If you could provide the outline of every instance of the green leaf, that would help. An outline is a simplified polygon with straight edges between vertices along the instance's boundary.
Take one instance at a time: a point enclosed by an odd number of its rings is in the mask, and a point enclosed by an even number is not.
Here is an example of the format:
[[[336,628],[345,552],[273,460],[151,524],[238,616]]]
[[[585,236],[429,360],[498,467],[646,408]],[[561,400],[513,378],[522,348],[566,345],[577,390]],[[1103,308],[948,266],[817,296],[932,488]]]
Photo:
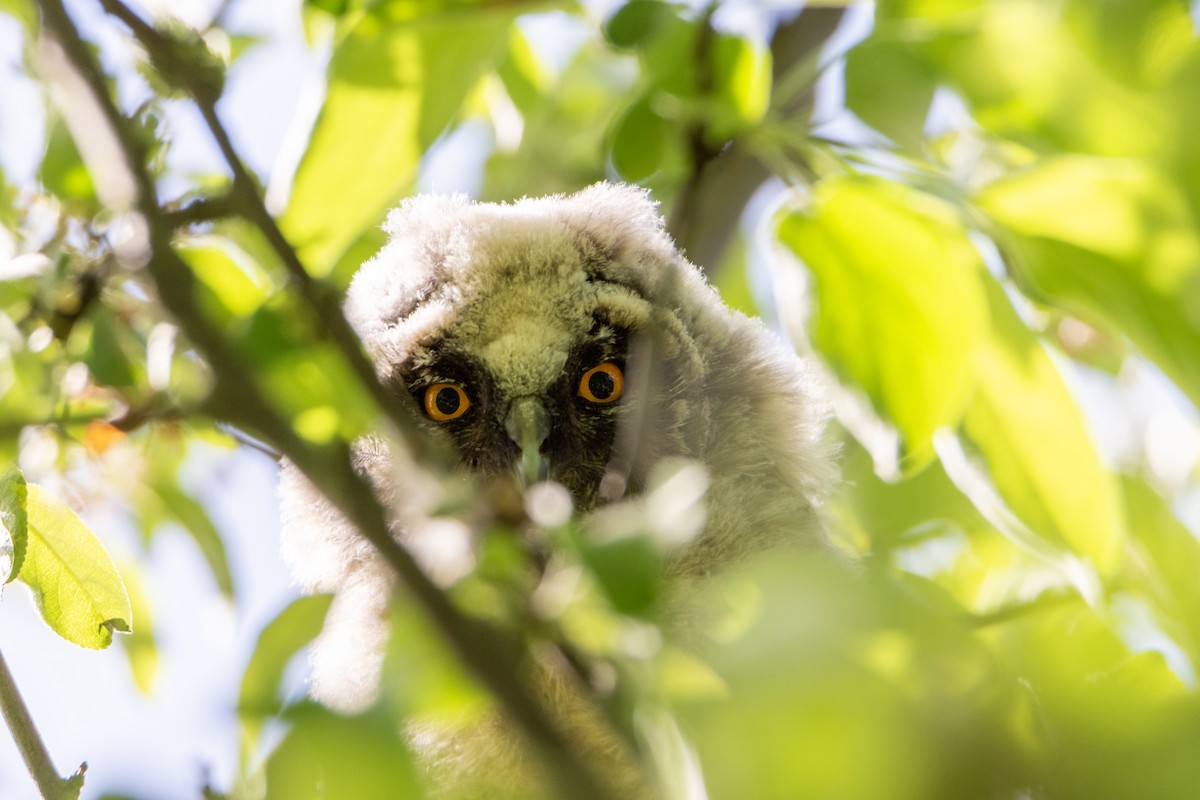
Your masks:
[[[944,24],[960,24],[972,18],[970,14],[986,4],[986,0],[881,0],[878,5],[877,16],[880,22],[898,19],[913,19]]]
[[[1145,557],[1129,564],[1137,580],[1147,585],[1149,594],[1161,612],[1157,617],[1166,630],[1187,652],[1195,669],[1200,669],[1200,582],[1196,578],[1200,573],[1200,542],[1176,517],[1163,497],[1142,481],[1127,477],[1123,480],[1124,498],[1128,511],[1131,536]]]
[[[852,49],[846,58],[845,77],[845,102],[848,109],[869,125],[890,138],[900,147],[913,151],[919,151],[924,135],[925,122],[937,85],[936,76],[926,64],[902,43],[879,37],[874,37]]]
[[[612,541],[587,543],[581,549],[581,555],[617,611],[627,615],[646,616],[652,611],[659,594],[662,560],[653,540],[647,536],[627,536]]]
[[[769,48],[758,46],[743,37],[721,34],[715,37],[712,46],[712,115],[709,126],[709,136],[717,143],[728,140],[741,131],[761,121],[769,108],[772,84],[771,52]]]
[[[423,612],[409,603],[394,603],[391,612],[391,630],[383,668],[382,693],[397,715],[462,722],[478,717],[491,706],[492,698],[465,669]]]
[[[32,0],[0,0],[0,12],[9,15],[22,23],[27,32],[33,33],[37,31],[40,19],[38,11]]]
[[[240,344],[244,358],[255,364],[262,379],[262,385],[272,401],[293,423],[296,431],[311,441],[322,444],[330,441],[339,434],[347,440],[363,434],[373,419],[374,407],[338,349],[328,342],[321,342],[311,314],[296,305],[294,296],[279,293],[254,314]]]
[[[1068,0],[1064,8],[1064,20],[1074,34],[1075,41],[1086,50],[1093,61],[1115,79],[1139,89],[1153,88],[1169,75],[1180,62],[1196,52],[1196,32],[1186,4],[1177,0],[1115,0],[1111,2],[1097,3],[1087,0]]]
[[[134,371],[137,360],[144,357],[144,349],[128,326],[120,321],[112,309],[104,305],[98,305],[88,316],[91,327],[91,335],[86,338],[87,346],[83,359],[98,384],[126,390],[134,387],[137,381]]]
[[[28,547],[25,560],[18,578],[32,590],[37,608],[51,629],[68,641],[90,649],[103,649],[111,644],[113,631],[127,632],[131,630],[132,613],[129,596],[113,561],[101,543],[66,504],[35,484],[28,484]]]
[[[76,205],[89,212],[97,210],[98,201],[91,175],[84,163],[72,136],[63,120],[58,117],[51,126],[46,151],[40,170],[40,179],[45,188],[62,200]]]
[[[981,3],[979,13],[947,20],[943,35],[933,35],[914,24],[900,25],[900,30],[919,30],[927,35],[914,40],[914,50],[921,52],[945,83],[953,87],[966,102],[976,122],[986,130],[1017,141],[1039,152],[1079,151],[1106,156],[1134,156],[1173,151],[1173,118],[1179,111],[1148,92],[1140,91],[1112,78],[1099,62],[1088,57],[1063,23],[1062,9],[1055,4],[1017,0]]]
[[[140,692],[147,697],[152,693],[159,670],[159,651],[156,643],[149,599],[146,595],[139,563],[122,563],[120,571],[130,598],[132,612],[138,623],[128,636],[121,638],[120,643],[126,655],[134,682]]]
[[[262,630],[253,654],[243,675],[238,706],[239,714],[262,717],[278,713],[282,704],[279,696],[280,682],[291,659],[320,633],[326,616],[333,599],[332,595],[323,594],[302,597],[295,600]]]
[[[161,513],[178,521],[200,549],[222,594],[231,599],[234,594],[232,576],[223,539],[203,505],[188,495],[175,482],[162,478],[156,478],[147,487],[161,506]]]
[[[1195,220],[1176,182],[1147,163],[1137,160],[1064,156],[1046,160],[1031,170],[993,184],[979,196],[979,205],[1005,229],[1001,241],[1014,252],[1011,266],[1026,291],[1119,337],[1128,336],[1141,351],[1154,361],[1196,402],[1200,403],[1200,271],[1200,243]]]
[[[412,4],[381,4],[361,18],[336,47],[329,64],[327,96],[294,179],[291,199],[279,223],[312,274],[326,276],[347,247],[367,228],[381,223],[385,209],[412,188],[423,153],[455,117],[467,95],[504,44],[513,12],[505,10],[412,11]],[[408,17],[389,18],[388,13],[399,14],[409,8]]]
[[[987,282],[992,329],[989,335],[979,341],[971,355],[971,371],[976,390],[964,420],[964,432],[986,460],[993,483],[1013,511],[1036,534],[1089,559],[1102,576],[1111,576],[1122,562],[1126,538],[1124,514],[1115,479],[1103,466],[1085,426],[1083,415],[1037,337],[1024,326],[997,283]]]
[[[526,35],[519,26],[515,25],[510,28],[507,52],[505,56],[498,64],[496,70],[510,98],[523,115],[529,113],[545,102],[544,97],[552,88],[555,82],[555,77],[541,62]]]
[[[603,30],[606,37],[614,46],[622,48],[634,48],[647,44],[675,23],[676,15],[673,5],[659,0],[631,0],[619,8],[605,23]]]
[[[293,727],[266,763],[267,800],[294,800],[301,798],[328,800],[394,800],[423,797],[411,757],[400,735],[400,727],[390,715],[376,712],[350,717],[340,716],[316,704],[305,704],[288,712]]]
[[[9,583],[20,573],[26,554],[28,538],[28,526],[27,503],[28,489],[23,475],[19,469],[14,468],[0,476],[0,532],[7,541],[0,541],[0,569],[4,576],[2,583]]]
[[[177,248],[178,253],[190,266],[201,284],[209,290],[220,305],[221,312],[217,318],[244,318],[255,312],[263,303],[272,290],[271,279],[247,254],[231,242],[211,237],[191,240],[187,246]]]
[[[906,456],[918,467],[932,457],[931,438],[938,428],[957,426],[964,405],[970,355],[987,311],[980,283],[982,262],[954,211],[939,200],[900,185],[869,177],[842,177],[820,183],[808,208],[785,215],[778,228],[781,241],[806,265],[814,277],[817,308],[812,333],[815,345],[845,381],[864,390],[879,414],[898,429]]]
[[[644,180],[659,169],[669,145],[671,126],[653,110],[651,99],[647,96],[634,103],[625,113],[617,124],[613,136],[612,151],[613,165],[625,180],[633,182]]]

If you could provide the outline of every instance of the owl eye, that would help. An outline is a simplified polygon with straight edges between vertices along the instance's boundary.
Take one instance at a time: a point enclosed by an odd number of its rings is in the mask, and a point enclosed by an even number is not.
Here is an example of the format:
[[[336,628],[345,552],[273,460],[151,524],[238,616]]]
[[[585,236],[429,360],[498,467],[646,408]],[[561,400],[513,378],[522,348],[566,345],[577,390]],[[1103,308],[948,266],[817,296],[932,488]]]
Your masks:
[[[580,380],[578,391],[579,396],[592,403],[610,403],[619,399],[623,391],[623,374],[619,366],[611,362],[605,362],[584,373]]]
[[[445,422],[459,418],[470,408],[471,402],[466,393],[461,387],[448,383],[438,383],[430,386],[425,390],[423,406],[428,416],[433,420],[439,422]]]

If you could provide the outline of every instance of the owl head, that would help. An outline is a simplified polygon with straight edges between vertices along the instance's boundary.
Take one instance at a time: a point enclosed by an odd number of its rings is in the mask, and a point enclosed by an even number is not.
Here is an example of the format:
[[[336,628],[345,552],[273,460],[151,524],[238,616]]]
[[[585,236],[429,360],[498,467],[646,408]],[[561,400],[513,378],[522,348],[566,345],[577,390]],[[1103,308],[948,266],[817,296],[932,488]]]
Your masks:
[[[404,402],[415,402],[427,424],[450,437],[464,465],[485,475],[518,474],[529,482],[550,478],[567,487],[580,510],[613,493],[612,476],[619,476],[616,493],[638,487],[648,465],[668,455],[697,455],[705,416],[703,343],[695,333],[707,317],[727,313],[698,271],[677,252],[645,190],[600,183],[573,195],[525,199],[509,204],[476,203],[462,196],[421,196],[406,201],[387,218],[388,244],[360,269],[348,292],[346,312],[376,363],[380,379]],[[623,430],[636,430],[634,446],[621,447]],[[644,356],[653,337],[654,369]],[[614,457],[623,459],[622,469],[611,470]]]

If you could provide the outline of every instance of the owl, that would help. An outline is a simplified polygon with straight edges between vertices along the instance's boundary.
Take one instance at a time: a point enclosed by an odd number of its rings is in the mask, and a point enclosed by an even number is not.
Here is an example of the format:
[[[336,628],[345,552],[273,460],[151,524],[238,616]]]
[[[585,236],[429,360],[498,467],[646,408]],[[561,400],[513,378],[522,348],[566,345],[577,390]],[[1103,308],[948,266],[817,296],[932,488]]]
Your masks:
[[[508,204],[475,202],[463,196],[421,196],[408,200],[387,216],[388,244],[360,268],[349,289],[344,310],[397,403],[413,403],[423,423],[447,443],[464,470],[486,480],[512,480],[526,486],[551,482],[566,489],[576,514],[586,518],[641,496],[663,463],[695,463],[708,474],[702,522],[693,536],[672,546],[666,558],[664,582],[686,587],[752,554],[780,547],[828,548],[818,509],[834,474],[834,460],[821,432],[826,414],[812,369],[761,322],[727,308],[699,270],[677,250],[646,190],[603,182],[568,196],[528,198]],[[284,557],[304,590],[336,592],[325,631],[314,649],[312,688],[315,697],[338,709],[354,709],[371,702],[379,677],[392,577],[363,537],[286,462],[280,478]],[[355,447],[355,461],[395,517],[395,535],[424,564],[426,544],[441,542],[444,569],[445,537],[428,525],[404,526],[432,504],[438,487],[369,437]],[[476,731],[469,746],[421,736],[417,746],[468,771],[506,751],[487,740],[502,734]],[[471,756],[473,747],[492,755]]]

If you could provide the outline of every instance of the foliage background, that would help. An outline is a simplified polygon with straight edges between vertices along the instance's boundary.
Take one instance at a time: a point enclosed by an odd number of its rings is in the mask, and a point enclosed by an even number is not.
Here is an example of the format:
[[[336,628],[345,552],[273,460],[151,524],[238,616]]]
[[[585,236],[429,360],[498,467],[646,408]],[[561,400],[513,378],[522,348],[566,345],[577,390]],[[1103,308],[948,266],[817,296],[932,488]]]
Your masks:
[[[696,750],[710,797],[1193,797],[1197,791],[1200,523],[1197,483],[1200,328],[1200,60],[1194,8],[1175,0],[881,0],[873,4],[716,4],[314,0],[254,14],[235,1],[170,21],[172,6],[139,9],[177,37],[141,45],[99,3],[71,2],[68,10],[98,49],[118,106],[136,125],[174,249],[194,276],[195,313],[251,371],[271,419],[248,412],[224,360],[169,313],[170,283],[138,259],[137,193],[61,62],[40,45],[39,2],[4,0],[6,168],[0,204],[0,456],[78,506],[119,559],[135,600],[135,634],[120,639],[129,664],[9,627],[24,599],[6,592],[0,638],[59,762],[93,760],[84,796],[192,797],[203,783],[238,796],[304,797],[315,752],[333,796],[369,797],[370,780],[403,781],[405,757],[391,721],[410,713],[461,714],[486,702],[411,608],[397,610],[407,646],[394,652],[387,693],[375,714],[344,720],[297,702],[295,674],[282,682],[292,709],[278,703],[283,666],[320,623],[321,600],[293,605],[266,633],[242,681],[250,644],[289,597],[273,555],[271,465],[214,422],[226,419],[275,445],[329,454],[381,415],[329,330],[329,298],[381,242],[376,226],[388,206],[418,189],[462,189],[489,200],[570,190],[606,177],[644,183],[661,203],[673,235],[733,306],[763,315],[829,371],[846,479],[829,507],[837,537],[863,560],[863,576],[848,579],[802,559],[737,573],[712,593],[722,646],[698,659],[655,643],[653,589],[613,576],[595,550],[567,538],[593,583],[542,622],[620,678],[613,713],[638,731],[681,796],[698,797],[660,749],[662,732],[678,727]],[[521,573],[487,550],[479,573],[452,587],[454,602],[473,616]],[[292,269],[249,200],[261,188],[312,284]],[[210,137],[214,107],[250,171],[240,175]],[[165,774],[154,767],[146,730],[179,742]],[[11,755],[0,789],[31,793]],[[176,712],[202,730],[176,736],[163,724]],[[99,755],[115,740],[127,757],[116,770]],[[56,749],[61,727],[88,733]],[[125,712],[154,722],[116,730]],[[88,694],[122,697],[103,712]],[[179,596],[224,598],[180,608]],[[127,674],[150,700],[126,696]],[[63,660],[76,674],[39,671]],[[336,751],[331,742],[383,742]]]

